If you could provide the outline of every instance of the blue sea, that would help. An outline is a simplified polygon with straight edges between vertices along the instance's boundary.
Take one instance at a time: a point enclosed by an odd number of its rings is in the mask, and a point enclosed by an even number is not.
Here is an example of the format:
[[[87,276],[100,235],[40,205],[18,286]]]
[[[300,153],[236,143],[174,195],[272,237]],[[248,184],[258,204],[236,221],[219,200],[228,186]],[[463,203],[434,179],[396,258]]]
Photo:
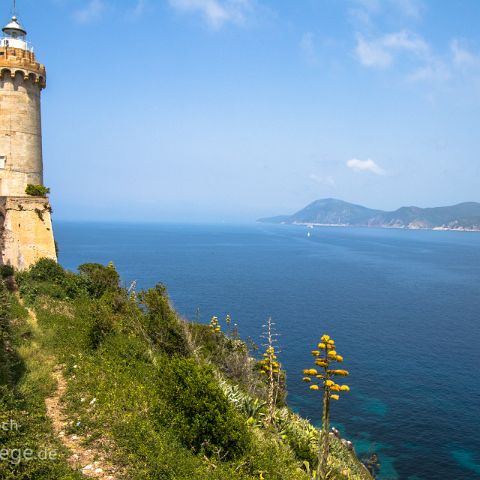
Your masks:
[[[206,322],[214,315],[222,317],[230,313],[244,338],[250,337],[259,342],[262,326],[270,315],[276,323],[282,351],[281,360],[288,374],[289,403],[294,409],[318,425],[321,417],[320,398],[301,382],[302,370],[313,366],[310,353],[324,332],[336,339],[337,351],[345,357],[344,367],[352,373],[348,380],[352,390],[333,405],[332,419],[343,435],[353,441],[359,456],[375,452],[380,456],[381,466],[379,478],[385,480],[480,480],[480,233],[332,228],[309,229],[297,226],[243,225],[167,225],[57,223],[55,232],[59,245],[61,263],[70,270],[85,262],[115,262],[126,286],[136,280],[139,288],[152,287],[159,281],[167,285],[174,305],[186,317]]]

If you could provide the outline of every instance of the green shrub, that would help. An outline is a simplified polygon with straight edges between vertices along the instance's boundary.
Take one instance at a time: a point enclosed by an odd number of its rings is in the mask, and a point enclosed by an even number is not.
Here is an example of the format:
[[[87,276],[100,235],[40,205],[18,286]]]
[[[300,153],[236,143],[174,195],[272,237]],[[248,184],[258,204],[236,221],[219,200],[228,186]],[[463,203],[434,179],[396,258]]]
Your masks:
[[[120,276],[111,262],[107,267],[97,263],[88,263],[79,266],[78,270],[81,276],[85,277],[91,282],[91,293],[95,298],[99,298],[107,291],[114,291],[119,289]]]
[[[12,266],[8,265],[1,265],[0,268],[0,275],[2,279],[5,279],[14,275],[14,269]]]
[[[28,272],[29,276],[32,280],[53,282],[58,284],[65,276],[65,270],[54,260],[46,258],[42,258],[29,269]]]
[[[146,311],[147,332],[153,342],[161,348],[165,352],[171,355],[187,355],[189,352],[182,327],[176,314],[173,310],[170,305],[168,294],[165,286],[161,284],[157,284],[155,288],[150,289],[140,292],[139,297],[140,303]]]
[[[48,188],[42,185],[38,185],[28,184],[25,190],[25,194],[32,196],[37,196],[44,197],[50,193],[50,188]]]
[[[46,295],[59,300],[73,299],[83,296],[91,296],[96,297],[102,291],[104,287],[99,286],[100,282],[95,275],[78,275],[63,269],[58,263],[51,259],[42,258],[26,272],[18,272],[16,276],[16,280],[22,295],[28,303],[32,304],[39,295]],[[99,266],[106,270],[110,270],[108,267]],[[118,275],[113,268],[113,275]],[[111,271],[108,271],[109,275],[113,276]]]
[[[89,333],[89,344],[93,349],[97,349],[102,343],[106,337],[108,335],[114,331],[114,324],[112,316],[109,310],[102,305],[97,303],[92,306],[90,315],[91,315],[92,322]]]
[[[203,452],[209,455],[215,454],[224,459],[230,459],[235,458],[246,452],[249,447],[251,439],[244,420],[232,407],[219,387],[216,381],[211,368],[204,366],[198,366],[193,359],[173,358],[166,367],[159,384],[160,394],[165,397],[167,404],[171,406],[171,411],[162,415],[177,434],[185,446],[192,449],[196,452]]]

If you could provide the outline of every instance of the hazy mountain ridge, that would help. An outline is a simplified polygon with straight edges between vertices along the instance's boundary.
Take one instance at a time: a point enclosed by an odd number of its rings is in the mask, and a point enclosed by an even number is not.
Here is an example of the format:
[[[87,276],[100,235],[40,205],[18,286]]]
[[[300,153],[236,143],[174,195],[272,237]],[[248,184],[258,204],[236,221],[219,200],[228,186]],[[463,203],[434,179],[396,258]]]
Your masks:
[[[427,229],[439,229],[480,231],[480,203],[472,202],[467,202],[451,206],[430,208],[422,208],[413,206],[403,207],[391,212],[373,209],[330,198],[315,201],[292,215],[279,216],[259,219],[260,223],[303,224],[338,226],[358,226],[388,228]]]

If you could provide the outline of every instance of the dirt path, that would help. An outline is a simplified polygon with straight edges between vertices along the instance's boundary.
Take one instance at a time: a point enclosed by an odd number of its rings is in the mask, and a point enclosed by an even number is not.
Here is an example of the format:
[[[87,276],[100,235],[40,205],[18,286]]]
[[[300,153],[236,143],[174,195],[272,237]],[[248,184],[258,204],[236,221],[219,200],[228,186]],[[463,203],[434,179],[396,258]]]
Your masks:
[[[80,469],[83,475],[88,478],[97,478],[103,480],[116,480],[119,478],[117,474],[117,469],[107,462],[103,455],[94,448],[87,448],[82,445],[84,439],[80,436],[76,435],[68,435],[66,432],[69,423],[63,412],[62,405],[62,399],[66,391],[67,385],[62,371],[60,367],[56,367],[53,373],[53,376],[57,383],[57,388],[53,395],[45,399],[47,414],[51,421],[55,433],[62,443],[71,453],[68,462],[73,469]]]
[[[45,400],[47,415],[51,421],[54,432],[65,447],[69,450],[70,454],[68,462],[71,467],[77,470],[81,470],[82,474],[87,478],[96,478],[102,480],[119,480],[122,478],[119,474],[117,469],[110,464],[105,458],[100,449],[95,448],[95,444],[90,448],[83,446],[84,438],[80,436],[66,433],[69,425],[69,422],[63,410],[62,401],[67,389],[67,384],[61,367],[57,366],[53,368],[52,376],[56,381],[57,387],[53,394]],[[29,323],[36,334],[39,330],[36,314],[33,309],[27,309],[29,313]],[[56,364],[53,357],[52,365]]]

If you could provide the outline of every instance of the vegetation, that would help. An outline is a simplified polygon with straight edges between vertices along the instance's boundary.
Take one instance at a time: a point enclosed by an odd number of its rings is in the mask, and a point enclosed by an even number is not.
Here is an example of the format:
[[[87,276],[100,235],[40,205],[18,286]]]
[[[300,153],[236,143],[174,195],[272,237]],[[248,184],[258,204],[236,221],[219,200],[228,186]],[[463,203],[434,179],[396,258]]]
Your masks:
[[[228,317],[223,332],[218,317],[211,326],[191,323],[181,319],[171,307],[164,285],[140,292],[120,287],[119,277],[113,265],[88,264],[80,266],[78,274],[67,272],[53,261],[43,259],[26,272],[15,274],[19,296],[0,285],[0,422],[14,420],[22,427],[17,431],[0,431],[0,442],[9,452],[30,450],[56,453],[55,460],[35,461],[0,461],[0,479],[71,479],[84,478],[71,466],[70,453],[56,434],[45,406],[45,399],[58,392],[53,370],[59,371],[66,384],[61,407],[66,420],[65,435],[78,437],[83,445],[114,465],[121,479],[179,479],[299,480],[312,478],[317,465],[318,431],[307,421],[292,413],[284,403],[283,386],[278,387],[273,413],[268,403],[270,387],[265,374],[265,362],[256,361]],[[372,479],[362,464],[335,437],[330,444],[329,467],[335,479]],[[272,372],[276,373],[275,359],[269,354]]]
[[[325,480],[332,477],[328,465],[329,445],[330,431],[329,433],[330,417],[330,403],[332,400],[337,401],[340,399],[338,392],[343,391],[347,392],[351,389],[346,385],[338,385],[331,379],[337,376],[345,377],[349,375],[349,371],[337,369],[330,369],[333,362],[343,363],[343,357],[336,352],[335,341],[328,335],[322,335],[321,341],[318,345],[318,349],[311,352],[315,359],[315,365],[321,369],[321,373],[315,368],[304,370],[303,374],[309,376],[302,378],[305,382],[310,383],[310,389],[316,391],[322,391],[323,395],[323,408],[321,438],[321,443],[319,452],[318,475],[321,480]],[[311,383],[313,378],[321,383],[320,387],[317,382]]]
[[[280,365],[277,358],[277,352],[275,349],[276,337],[279,335],[274,332],[274,324],[271,318],[269,318],[267,323],[264,327],[265,331],[263,337],[266,341],[265,345],[266,349],[260,364],[261,364],[260,372],[266,375],[268,386],[268,398],[267,398],[268,414],[266,420],[269,424],[273,421],[279,393],[281,386],[281,382],[282,374]]]
[[[50,188],[46,187],[42,185],[38,185],[28,184],[24,192],[28,195],[33,196],[46,197],[50,192]]]

